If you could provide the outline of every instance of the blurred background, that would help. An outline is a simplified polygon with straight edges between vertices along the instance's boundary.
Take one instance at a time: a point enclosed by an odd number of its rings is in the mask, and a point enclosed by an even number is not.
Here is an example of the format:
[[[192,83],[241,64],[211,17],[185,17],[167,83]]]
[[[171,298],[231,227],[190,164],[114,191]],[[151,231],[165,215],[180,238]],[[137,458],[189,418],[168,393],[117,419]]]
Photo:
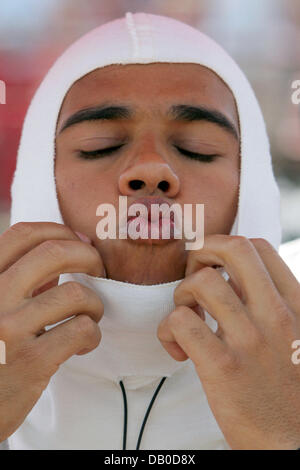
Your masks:
[[[183,0],[106,0],[0,0],[0,79],[6,83],[6,104],[0,104],[0,233],[9,226],[10,188],[22,125],[28,105],[37,87],[56,58],[76,39],[98,25],[122,16],[127,12],[147,12],[169,16],[187,23],[206,33],[220,43],[238,63],[247,76],[255,91],[263,111],[271,143],[274,171],[281,191],[281,212],[283,231],[283,243],[300,237],[300,106],[291,102],[293,80],[300,80],[300,0]]]

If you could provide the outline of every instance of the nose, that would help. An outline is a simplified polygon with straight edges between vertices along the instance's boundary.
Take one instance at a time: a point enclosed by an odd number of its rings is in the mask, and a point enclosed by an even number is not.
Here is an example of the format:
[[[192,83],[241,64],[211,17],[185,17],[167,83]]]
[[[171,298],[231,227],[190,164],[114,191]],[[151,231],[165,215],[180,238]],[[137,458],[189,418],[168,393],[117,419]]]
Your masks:
[[[162,195],[166,197],[175,197],[179,191],[180,187],[179,179],[166,161],[156,151],[152,150],[151,152],[140,153],[139,157],[135,161],[133,165],[128,168],[120,175],[119,182],[119,189],[122,194],[129,196]]]

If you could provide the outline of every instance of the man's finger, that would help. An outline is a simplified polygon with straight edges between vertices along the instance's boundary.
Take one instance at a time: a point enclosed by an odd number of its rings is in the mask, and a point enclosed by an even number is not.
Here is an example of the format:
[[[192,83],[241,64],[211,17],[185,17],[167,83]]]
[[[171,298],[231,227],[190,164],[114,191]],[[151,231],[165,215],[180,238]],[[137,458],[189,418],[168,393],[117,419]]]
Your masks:
[[[189,275],[205,265],[208,266],[218,265],[223,267],[233,281],[241,290],[242,297],[249,313],[258,321],[265,319],[266,313],[270,313],[270,304],[274,310],[279,310],[285,305],[263,262],[253,244],[246,237],[215,234],[206,237],[203,248],[197,251],[190,253],[187,262],[186,275]]]
[[[249,328],[249,324],[250,320],[247,314],[247,310],[232,288],[224,279],[220,273],[211,267],[205,267],[185,278],[176,288],[174,294],[174,301],[176,306],[183,305],[193,307],[197,303],[212,316],[228,337],[239,339]]]
[[[99,344],[101,340],[101,333],[98,324],[92,320],[88,315],[79,315],[52,328],[42,335],[35,339],[35,344],[39,351],[39,357],[42,358],[45,363],[46,370],[48,369],[54,368],[53,372],[54,374],[59,366],[72,356],[85,350],[89,352],[96,348]]]
[[[259,254],[277,289],[287,303],[290,309],[298,315],[300,316],[300,283],[275,249],[269,242],[261,238],[250,238],[250,240]]]
[[[172,357],[177,360],[185,360],[188,356],[200,371],[204,372],[208,368],[215,367],[218,358],[223,356],[228,350],[226,345],[221,339],[217,337],[202,319],[191,308],[184,306],[179,306],[160,323],[157,331],[157,335],[163,346]]]
[[[60,240],[48,240],[27,253],[4,273],[2,273],[3,279],[7,278],[7,286],[11,282],[14,286],[14,297],[17,298],[31,297],[34,290],[64,273],[85,273],[100,277],[104,274],[104,269],[102,261],[99,254],[95,248],[80,241]]]
[[[21,311],[15,313],[17,320],[19,329],[24,337],[24,332],[34,335],[48,325],[53,325],[70,317],[77,314],[84,314],[89,315],[97,324],[102,317],[104,309],[103,304],[99,297],[95,292],[81,284],[74,282],[66,282],[45,292],[32,299],[26,299],[25,304],[23,303]]]
[[[32,294],[32,297],[34,297],[41,294],[46,291],[58,285],[59,280],[59,276],[52,281],[48,282],[41,287],[37,289],[34,290]]]
[[[0,273],[3,272],[23,256],[35,247],[47,240],[54,240],[58,239],[67,240],[79,240],[79,237],[68,227],[62,224],[47,222],[33,222],[35,223],[22,222],[12,226],[3,233],[0,237]]]

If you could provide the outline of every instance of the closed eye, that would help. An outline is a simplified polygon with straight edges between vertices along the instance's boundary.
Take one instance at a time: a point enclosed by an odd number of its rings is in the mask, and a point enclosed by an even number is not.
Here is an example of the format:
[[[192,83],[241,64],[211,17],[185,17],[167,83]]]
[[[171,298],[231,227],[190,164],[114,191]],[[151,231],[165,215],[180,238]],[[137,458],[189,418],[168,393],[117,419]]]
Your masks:
[[[179,152],[188,157],[192,159],[198,160],[204,162],[210,162],[215,160],[218,156],[219,155],[213,154],[202,154],[189,151],[185,149],[180,148],[176,146],[175,147]]]
[[[85,151],[81,150],[79,153],[80,158],[87,159],[97,159],[97,158],[109,155],[115,152],[125,145],[123,144],[120,145],[103,149],[97,149],[93,151]],[[215,154],[202,154],[194,152],[189,151],[176,146],[175,147],[179,152],[187,157],[192,159],[197,160],[204,162],[210,162],[215,160],[219,156]]]
[[[121,148],[123,145],[122,143],[122,145],[111,147],[103,149],[97,149],[93,151],[80,151],[79,154],[80,157],[86,159],[95,159],[99,157],[109,155],[114,152]]]

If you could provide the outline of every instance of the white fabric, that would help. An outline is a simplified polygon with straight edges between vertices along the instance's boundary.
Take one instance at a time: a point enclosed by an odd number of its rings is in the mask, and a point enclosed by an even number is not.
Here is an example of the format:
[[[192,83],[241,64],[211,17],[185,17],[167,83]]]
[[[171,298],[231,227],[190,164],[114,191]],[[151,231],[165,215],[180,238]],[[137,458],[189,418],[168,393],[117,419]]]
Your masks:
[[[97,349],[84,356],[75,356],[64,363],[52,378],[48,387],[23,424],[8,440],[11,449],[122,449],[123,401],[118,381],[122,377],[128,396],[128,449],[134,449],[143,418],[154,391],[162,376],[168,377],[157,397],[146,426],[141,449],[220,449],[228,447],[207,403],[203,389],[191,361],[177,362],[168,355],[156,338],[156,329],[159,323],[173,308],[173,291],[180,281],[152,286],[142,286],[79,274],[65,274],[60,277],[60,283],[69,280],[77,280],[94,289],[105,303],[104,315],[100,323],[103,338]],[[76,80],[94,69],[112,64],[148,63],[157,62],[194,63],[204,65],[217,73],[231,89],[235,97],[239,114],[241,134],[241,164],[239,208],[230,234],[266,238],[277,250],[281,239],[279,190],[274,179],[268,140],[262,115],[251,86],[234,61],[213,41],[195,29],[174,19],[145,13],[126,14],[125,18],[118,19],[95,29],[73,44],[53,65],[37,91],[28,110],[23,128],[12,190],[11,224],[21,221],[49,221],[63,223],[57,199],[54,174],[54,139],[57,116],[65,94]],[[215,330],[217,324],[206,312],[208,324]]]

